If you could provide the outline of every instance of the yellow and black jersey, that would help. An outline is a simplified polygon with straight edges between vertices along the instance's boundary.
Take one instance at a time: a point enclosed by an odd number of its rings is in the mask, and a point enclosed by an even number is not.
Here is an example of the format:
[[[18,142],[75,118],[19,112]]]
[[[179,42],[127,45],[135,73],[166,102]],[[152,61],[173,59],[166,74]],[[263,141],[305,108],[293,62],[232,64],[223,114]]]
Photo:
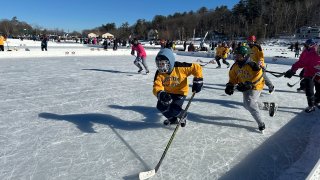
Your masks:
[[[265,82],[264,83],[264,78],[262,77],[263,73],[262,69],[254,62],[249,60],[246,60],[248,61],[241,66],[235,62],[232,66],[229,72],[229,83],[233,84],[234,85],[241,83],[245,83],[247,81],[252,82],[254,86],[253,90],[262,90],[264,86]]]
[[[5,37],[0,35],[0,45],[4,45],[4,41],[6,41],[6,38]]]
[[[216,49],[216,56],[220,57],[224,59],[228,58],[227,57],[229,52],[229,48],[226,46],[218,46]]]
[[[253,44],[253,45],[250,49],[250,59],[263,67],[265,67],[264,56],[263,50],[262,50],[261,46],[257,44]]]
[[[188,76],[192,75],[197,78],[203,78],[202,69],[202,68],[199,64],[193,63],[179,62],[175,62],[174,67],[171,73],[170,74],[166,73],[160,73],[157,71],[154,78],[153,93],[156,97],[159,91],[165,91],[169,93],[183,95],[187,96],[189,88],[188,81]]]

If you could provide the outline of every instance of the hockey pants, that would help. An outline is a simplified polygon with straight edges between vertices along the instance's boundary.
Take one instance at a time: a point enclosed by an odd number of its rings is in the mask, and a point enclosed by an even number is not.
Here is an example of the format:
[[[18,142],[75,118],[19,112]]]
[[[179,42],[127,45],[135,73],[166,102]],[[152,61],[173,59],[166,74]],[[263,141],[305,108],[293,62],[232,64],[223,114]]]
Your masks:
[[[170,94],[172,98],[172,103],[168,105],[166,105],[162,104],[158,99],[157,105],[157,109],[167,118],[177,117],[181,112],[182,110],[182,106],[186,98],[186,96],[174,94]]]

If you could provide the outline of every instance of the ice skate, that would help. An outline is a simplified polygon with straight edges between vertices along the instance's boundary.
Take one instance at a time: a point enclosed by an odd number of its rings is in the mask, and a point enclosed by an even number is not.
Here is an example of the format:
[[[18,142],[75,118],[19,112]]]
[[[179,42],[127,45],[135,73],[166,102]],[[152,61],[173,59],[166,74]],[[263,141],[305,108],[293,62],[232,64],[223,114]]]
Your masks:
[[[263,122],[261,125],[260,124],[258,128],[259,130],[263,135],[265,128],[265,124]]]
[[[181,127],[185,127],[186,126],[187,114],[186,114],[180,119],[180,123]]]
[[[165,123],[163,124],[167,126],[168,125],[174,124],[178,124],[178,121],[176,117],[173,117],[171,118],[166,119],[163,123]]]
[[[271,117],[275,116],[276,112],[277,112],[278,105],[276,103],[272,102],[271,101],[269,108],[269,114]]]
[[[273,86],[269,88],[269,94],[273,94],[275,91],[275,86]]]
[[[304,111],[307,113],[310,113],[314,111],[315,111],[315,106],[308,106],[307,109],[306,107]]]

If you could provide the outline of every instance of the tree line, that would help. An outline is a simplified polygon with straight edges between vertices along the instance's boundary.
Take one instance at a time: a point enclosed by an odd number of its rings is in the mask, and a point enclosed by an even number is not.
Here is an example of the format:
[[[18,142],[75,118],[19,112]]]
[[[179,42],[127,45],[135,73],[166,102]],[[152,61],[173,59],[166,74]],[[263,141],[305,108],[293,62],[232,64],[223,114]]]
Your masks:
[[[76,31],[69,33],[69,35],[80,36],[85,36],[91,32],[101,34],[109,32],[119,38],[123,39],[127,39],[130,35],[139,39],[147,39],[148,32],[152,29],[158,30],[158,38],[162,39],[179,40],[185,40],[194,36],[199,37],[203,37],[207,31],[209,33],[208,38],[212,38],[214,34],[224,35],[227,39],[234,39],[240,37],[245,37],[254,34],[260,38],[267,38],[276,37],[281,34],[293,35],[297,29],[303,26],[320,26],[320,0],[240,0],[232,9],[228,9],[227,6],[221,6],[211,9],[203,7],[196,11],[185,12],[181,13],[179,12],[167,16],[157,15],[150,21],[143,19],[138,19],[131,27],[128,22],[123,23],[120,27],[116,27],[115,23],[107,23],[95,28],[83,30],[81,33]],[[32,27],[27,23],[18,21],[16,17],[11,20],[0,20],[0,31],[9,34],[18,35],[27,32],[23,29],[27,29],[29,33],[51,33],[60,34],[65,32],[59,29],[49,30],[37,27]]]

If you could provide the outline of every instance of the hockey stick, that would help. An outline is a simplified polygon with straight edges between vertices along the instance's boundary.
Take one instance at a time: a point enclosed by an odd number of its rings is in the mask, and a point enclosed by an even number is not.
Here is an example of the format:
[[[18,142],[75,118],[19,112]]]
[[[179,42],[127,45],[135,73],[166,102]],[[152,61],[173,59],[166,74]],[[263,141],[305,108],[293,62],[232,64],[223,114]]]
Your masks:
[[[266,70],[265,72],[267,72],[274,76],[278,78],[284,76],[285,74],[285,72],[281,73],[282,72],[278,72]],[[293,76],[297,77],[301,77],[298,75],[293,75]]]
[[[293,84],[290,84],[288,81],[287,85],[290,87],[292,87],[301,82],[304,78],[301,78],[301,79]]]
[[[265,72],[267,72],[274,76],[278,78],[284,76],[285,73],[276,72],[274,71],[270,71],[266,70]]]
[[[155,169],[149,171],[141,172],[139,174],[139,179],[142,180],[147,179],[155,175],[159,169],[162,162],[172,142],[174,138],[176,133],[178,130],[180,126],[180,120],[176,127],[168,143],[167,144],[165,149],[161,157],[161,158],[155,168]],[[195,95],[195,93],[194,91],[186,107],[181,116],[182,117],[184,117],[191,103],[191,102]]]
[[[198,60],[196,62],[204,63],[206,64],[201,64],[199,65],[203,67],[209,64],[216,64],[211,61],[205,62],[200,59],[196,59]]]

